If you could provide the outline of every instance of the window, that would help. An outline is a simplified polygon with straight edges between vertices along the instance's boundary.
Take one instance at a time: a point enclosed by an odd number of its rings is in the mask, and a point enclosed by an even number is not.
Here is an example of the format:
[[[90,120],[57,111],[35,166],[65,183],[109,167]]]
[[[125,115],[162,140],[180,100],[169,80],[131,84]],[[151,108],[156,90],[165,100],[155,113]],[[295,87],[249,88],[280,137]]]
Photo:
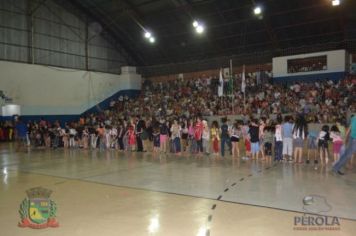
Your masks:
[[[328,56],[325,55],[321,56],[309,57],[305,58],[291,59],[287,61],[287,65],[288,73],[294,73],[307,72],[320,71],[327,70],[327,57]]]

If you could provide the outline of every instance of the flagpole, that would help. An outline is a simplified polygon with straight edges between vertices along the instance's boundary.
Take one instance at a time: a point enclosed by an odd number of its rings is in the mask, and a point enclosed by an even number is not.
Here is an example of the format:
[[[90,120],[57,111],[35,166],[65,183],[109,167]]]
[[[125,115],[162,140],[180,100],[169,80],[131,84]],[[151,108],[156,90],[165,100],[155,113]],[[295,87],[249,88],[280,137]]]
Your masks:
[[[232,71],[232,59],[230,59],[230,80],[231,80],[230,82],[232,83],[231,88],[232,92],[231,90],[232,96],[232,116],[234,113],[234,92],[233,88],[234,84],[233,85],[234,80],[233,82]]]
[[[243,75],[242,73],[243,78],[242,78],[244,81],[243,80],[244,84],[244,89],[243,94],[244,98],[243,96],[244,102],[244,111],[246,114],[246,94],[245,96],[246,92],[246,80],[245,75],[246,77],[245,72],[245,63],[243,66],[243,73],[242,71]]]
[[[243,93],[244,99],[244,112],[246,112],[246,98],[245,94],[246,92]]]

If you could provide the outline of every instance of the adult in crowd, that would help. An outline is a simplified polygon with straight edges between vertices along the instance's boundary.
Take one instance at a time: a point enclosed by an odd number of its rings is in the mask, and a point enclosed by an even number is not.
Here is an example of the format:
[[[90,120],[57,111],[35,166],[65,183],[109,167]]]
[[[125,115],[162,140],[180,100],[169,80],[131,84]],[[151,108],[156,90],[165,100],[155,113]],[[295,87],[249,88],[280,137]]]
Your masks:
[[[356,116],[354,115],[351,119],[351,123],[349,128],[347,129],[346,134],[346,138],[345,142],[346,144],[346,148],[342,155],[341,155],[339,160],[333,165],[332,170],[334,172],[340,175],[344,175],[344,174],[341,170],[341,169],[347,162],[356,152]]]
[[[28,129],[26,124],[22,121],[21,117],[17,117],[17,119],[15,127],[15,135],[17,142],[17,149],[19,150],[24,147],[27,146],[27,141]]]
[[[288,115],[288,116],[285,117],[285,121],[282,126],[283,135],[282,133],[283,139],[283,155],[285,156],[285,160],[292,161],[293,145],[293,128],[292,117]]]

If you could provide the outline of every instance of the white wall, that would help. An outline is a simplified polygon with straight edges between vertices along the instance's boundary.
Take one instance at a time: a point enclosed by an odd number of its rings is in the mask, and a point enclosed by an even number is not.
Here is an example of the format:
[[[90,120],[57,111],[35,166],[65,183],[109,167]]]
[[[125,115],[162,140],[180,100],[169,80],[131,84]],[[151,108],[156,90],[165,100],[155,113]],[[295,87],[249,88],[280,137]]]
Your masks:
[[[273,58],[273,77],[283,77],[287,76],[306,75],[339,72],[344,72],[346,68],[346,50],[335,50],[333,51],[329,51],[314,53],[303,54],[290,56],[278,57]],[[294,59],[310,57],[317,56],[321,56],[323,55],[327,55],[327,70],[323,71],[305,72],[296,73],[290,74],[287,73],[287,61],[290,59]]]
[[[21,115],[59,115],[80,114],[119,91],[124,90],[141,90],[141,75],[129,73],[124,73],[120,75],[114,74],[92,72],[43,66],[9,62],[5,61],[0,61],[0,89],[9,97],[13,99],[13,103],[21,105]]]

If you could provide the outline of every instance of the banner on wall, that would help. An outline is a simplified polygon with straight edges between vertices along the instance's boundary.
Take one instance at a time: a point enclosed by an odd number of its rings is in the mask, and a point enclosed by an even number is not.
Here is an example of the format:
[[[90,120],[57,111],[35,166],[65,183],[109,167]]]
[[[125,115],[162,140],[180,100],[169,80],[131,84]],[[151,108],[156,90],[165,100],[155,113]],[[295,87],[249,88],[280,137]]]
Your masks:
[[[12,104],[7,104],[3,106],[2,107],[2,116],[8,116],[21,115],[21,110],[20,105]]]

